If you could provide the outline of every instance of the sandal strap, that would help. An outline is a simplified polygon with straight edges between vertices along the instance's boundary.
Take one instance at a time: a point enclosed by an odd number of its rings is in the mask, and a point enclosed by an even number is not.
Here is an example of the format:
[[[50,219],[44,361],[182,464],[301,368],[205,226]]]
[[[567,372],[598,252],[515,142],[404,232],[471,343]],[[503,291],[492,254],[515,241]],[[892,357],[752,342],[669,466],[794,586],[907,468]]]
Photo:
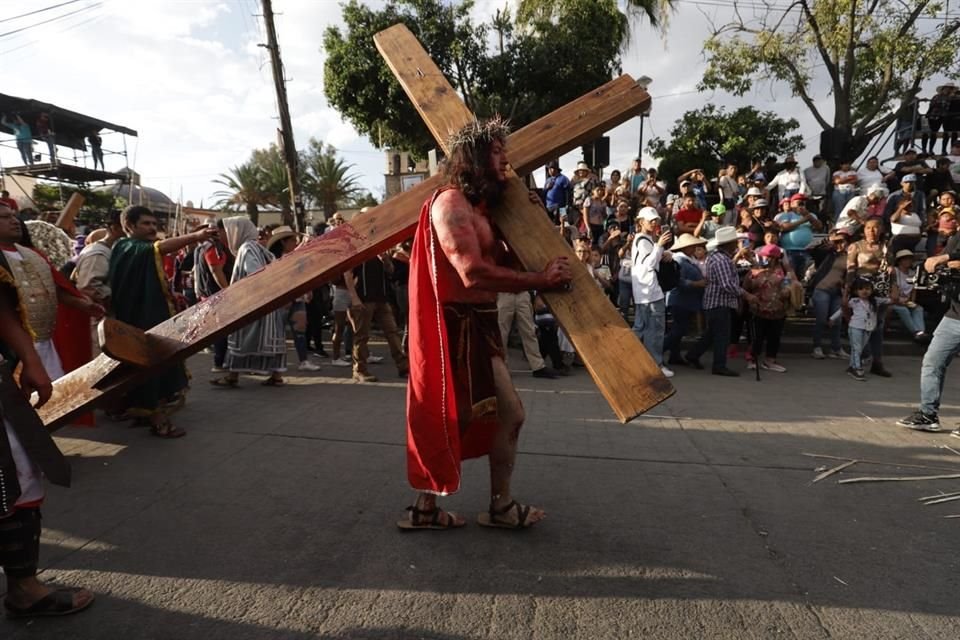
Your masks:
[[[518,520],[515,526],[518,528],[523,528],[531,511],[531,507],[520,505],[516,500],[512,500],[511,502],[501,509],[497,509],[491,504],[489,511],[491,520],[497,520],[508,514],[510,510],[515,508],[517,512],[517,516]]]
[[[411,523],[416,526],[419,526],[426,523],[419,518],[422,516],[430,516],[429,526],[443,526],[441,520],[441,516],[446,513],[438,507],[428,510],[421,510],[416,507],[416,505],[411,505],[406,508],[407,511],[411,512]],[[449,519],[449,514],[447,514]]]

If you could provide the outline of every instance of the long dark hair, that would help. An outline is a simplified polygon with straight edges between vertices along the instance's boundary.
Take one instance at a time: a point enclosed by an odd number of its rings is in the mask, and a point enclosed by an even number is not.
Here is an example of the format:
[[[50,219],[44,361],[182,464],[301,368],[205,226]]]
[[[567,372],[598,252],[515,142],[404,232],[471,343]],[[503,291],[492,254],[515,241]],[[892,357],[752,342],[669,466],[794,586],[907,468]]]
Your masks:
[[[501,201],[505,185],[500,180],[495,169],[490,166],[490,157],[494,142],[505,143],[505,139],[499,138],[486,139],[482,138],[473,143],[456,145],[443,165],[443,172],[450,184],[460,190],[470,203],[476,206],[482,202],[492,207]]]
[[[869,287],[871,291],[870,295],[867,300],[874,313],[877,313],[878,307],[875,283],[865,278],[857,277],[851,285],[850,290],[858,299],[860,297],[856,293],[861,289]]]

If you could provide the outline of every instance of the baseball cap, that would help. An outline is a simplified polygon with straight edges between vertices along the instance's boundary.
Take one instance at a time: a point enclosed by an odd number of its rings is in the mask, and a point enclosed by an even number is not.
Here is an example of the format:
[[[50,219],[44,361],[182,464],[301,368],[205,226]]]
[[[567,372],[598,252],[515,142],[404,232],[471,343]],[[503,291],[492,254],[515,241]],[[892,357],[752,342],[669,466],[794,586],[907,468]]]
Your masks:
[[[911,173],[912,174],[907,174],[902,177],[901,182],[904,183],[911,183],[916,182],[917,178],[916,175]]]
[[[651,207],[645,207],[639,210],[637,215],[637,219],[649,221],[660,220],[661,218],[660,214],[655,208]]]
[[[759,249],[758,254],[763,257],[772,258],[778,258],[782,256],[782,251],[780,247],[776,245],[772,244],[767,244]]]
[[[723,203],[717,203],[712,206],[710,210],[712,214],[717,215],[722,215],[726,213],[727,209]]]
[[[790,199],[791,202],[805,201],[807,198],[807,196],[801,193],[798,193],[793,195]]]

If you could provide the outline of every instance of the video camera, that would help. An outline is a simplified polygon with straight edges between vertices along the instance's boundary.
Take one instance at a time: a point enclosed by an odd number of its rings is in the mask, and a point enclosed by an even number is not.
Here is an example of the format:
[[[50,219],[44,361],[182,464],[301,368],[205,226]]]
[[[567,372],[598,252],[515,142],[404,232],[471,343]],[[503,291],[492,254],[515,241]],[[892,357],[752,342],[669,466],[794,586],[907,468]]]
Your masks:
[[[932,273],[928,273],[922,262],[916,265],[914,274],[910,279],[917,290],[926,290],[939,293],[942,302],[960,299],[960,270],[941,266]]]

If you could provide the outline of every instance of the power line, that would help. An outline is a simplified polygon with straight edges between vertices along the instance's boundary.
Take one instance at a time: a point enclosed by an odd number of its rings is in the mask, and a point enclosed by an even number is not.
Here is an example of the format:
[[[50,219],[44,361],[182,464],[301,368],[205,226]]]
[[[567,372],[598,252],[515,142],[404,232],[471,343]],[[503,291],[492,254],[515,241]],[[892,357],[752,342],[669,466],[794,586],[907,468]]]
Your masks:
[[[46,24],[95,8],[102,5],[104,1],[100,1],[93,4],[82,7],[79,9],[36,23],[0,34],[0,38],[18,33]]]
[[[104,15],[96,15],[76,23],[69,25],[55,33],[64,33],[90,23],[99,21],[103,19]],[[35,39],[6,50],[0,51],[0,56],[2,56],[25,48],[41,42],[42,39]],[[20,58],[15,57],[11,60],[16,60]]]
[[[68,0],[68,1],[46,7],[11,17],[0,19],[0,23],[4,23],[33,15],[81,1],[82,0]]]

